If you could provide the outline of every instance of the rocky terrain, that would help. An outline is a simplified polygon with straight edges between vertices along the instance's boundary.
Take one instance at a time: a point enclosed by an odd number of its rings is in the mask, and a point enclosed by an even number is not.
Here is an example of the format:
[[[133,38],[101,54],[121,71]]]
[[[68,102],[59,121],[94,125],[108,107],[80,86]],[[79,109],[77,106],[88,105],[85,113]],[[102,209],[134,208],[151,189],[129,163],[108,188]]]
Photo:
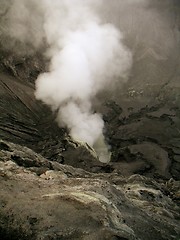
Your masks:
[[[0,157],[0,176],[1,180],[0,203],[1,207],[0,218],[0,233],[1,239],[82,239],[88,240],[95,239],[125,239],[178,239],[180,231],[179,224],[179,208],[177,204],[179,197],[178,193],[179,183],[172,179],[166,182],[157,182],[153,180],[137,174],[128,177],[124,177],[116,172],[110,173],[91,173],[82,169],[60,164],[55,161],[49,161],[26,147],[4,141],[0,141],[1,150]]]
[[[166,43],[162,41],[162,47],[154,43],[149,47],[137,38],[133,40],[130,32],[126,41],[134,52],[132,69],[129,81],[112,91],[101,92],[94,101],[94,109],[102,114],[105,124],[104,133],[111,152],[111,161],[105,164],[99,161],[97,154],[88,144],[77,141],[71,138],[67,128],[59,128],[56,119],[56,112],[52,113],[48,107],[41,102],[36,100],[34,95],[35,81],[39,73],[46,71],[48,64],[48,60],[44,58],[43,49],[26,55],[26,46],[19,46],[15,49],[8,49],[4,47],[6,40],[0,35],[0,194],[0,239],[5,240],[104,240],[180,240],[180,91],[180,85],[179,81],[180,71],[180,19],[179,15],[180,5],[175,0],[170,3],[165,0],[163,5],[159,0],[156,7],[169,17],[169,24],[173,31],[168,33],[174,41],[173,46],[165,52],[161,51]],[[18,49],[24,49],[24,51],[20,54]]]
[[[1,110],[0,123],[0,175],[1,179],[0,202],[1,206],[0,215],[0,235],[2,240],[17,239],[102,239],[168,239],[179,239],[180,233],[179,220],[180,216],[179,205],[180,148],[179,141],[179,114],[178,101],[170,100],[170,94],[163,98],[144,106],[142,102],[138,104],[143,97],[136,96],[137,92],[132,90],[126,91],[126,95],[120,96],[123,100],[120,104],[112,99],[107,101],[100,107],[106,126],[106,136],[112,152],[111,162],[107,164],[100,163],[95,152],[86,144],[76,142],[69,137],[67,129],[57,128],[55,117],[48,108],[34,98],[34,77],[32,73],[37,74],[45,67],[41,65],[40,56],[35,56],[33,62],[23,58],[16,61],[15,57],[10,61],[6,55],[1,62],[0,87],[0,106]],[[168,88],[160,94],[166,95]]]

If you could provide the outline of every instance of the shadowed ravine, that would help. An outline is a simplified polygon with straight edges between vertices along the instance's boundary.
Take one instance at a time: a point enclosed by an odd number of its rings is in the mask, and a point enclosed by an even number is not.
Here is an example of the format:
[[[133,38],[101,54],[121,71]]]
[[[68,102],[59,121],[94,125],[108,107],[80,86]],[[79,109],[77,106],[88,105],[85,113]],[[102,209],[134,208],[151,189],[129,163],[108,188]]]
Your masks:
[[[108,164],[100,162],[94,149],[84,142],[77,141],[70,136],[68,127],[59,127],[57,120],[57,109],[53,113],[50,108],[35,98],[35,82],[40,73],[47,72],[50,60],[45,57],[44,53],[47,47],[46,43],[35,51],[31,45],[17,41],[14,48],[8,48],[11,38],[4,31],[3,24],[0,29],[0,161],[0,239],[5,240],[130,240],[180,240],[180,210],[179,206],[180,196],[180,62],[180,6],[178,1],[162,0],[156,1],[139,1],[134,5],[129,0],[118,8],[118,2],[113,0],[108,9],[105,5],[100,14],[109,22],[112,21],[125,35],[124,42],[132,52],[133,60],[131,71],[125,83],[118,85],[114,85],[99,92],[92,100],[93,111],[101,114],[104,122],[104,135],[111,152],[111,160]],[[155,19],[148,32],[143,34],[151,19]],[[0,12],[0,18],[4,21],[7,12]],[[133,20],[133,24],[129,23],[129,17],[125,16],[128,11]],[[166,41],[160,41],[166,35]],[[142,18],[142,25],[138,25],[140,20]],[[32,50],[29,54],[30,45]],[[145,2],[150,3],[144,6]]]

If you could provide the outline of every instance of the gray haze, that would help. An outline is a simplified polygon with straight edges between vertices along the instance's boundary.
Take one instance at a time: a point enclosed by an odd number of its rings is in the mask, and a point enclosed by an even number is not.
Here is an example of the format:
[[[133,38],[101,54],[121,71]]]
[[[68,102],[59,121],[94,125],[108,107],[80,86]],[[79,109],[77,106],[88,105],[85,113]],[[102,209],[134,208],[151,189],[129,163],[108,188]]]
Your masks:
[[[46,46],[45,55],[50,61],[49,71],[40,75],[36,82],[36,97],[51,107],[52,110],[57,112],[57,118],[58,124],[69,128],[71,136],[77,140],[86,142],[90,145],[95,147],[102,161],[108,161],[108,147],[105,143],[103,132],[104,124],[100,113],[94,113],[92,101],[98,93],[108,89],[117,99],[124,86],[139,89],[143,89],[157,84],[161,85],[167,82],[175,84],[179,83],[177,71],[179,67],[179,41],[180,37],[179,26],[179,16],[180,4],[175,0],[102,0],[98,1],[92,0],[56,0],[52,1],[48,0],[8,0],[0,0],[0,39],[1,47],[15,49],[20,54],[30,54]]]

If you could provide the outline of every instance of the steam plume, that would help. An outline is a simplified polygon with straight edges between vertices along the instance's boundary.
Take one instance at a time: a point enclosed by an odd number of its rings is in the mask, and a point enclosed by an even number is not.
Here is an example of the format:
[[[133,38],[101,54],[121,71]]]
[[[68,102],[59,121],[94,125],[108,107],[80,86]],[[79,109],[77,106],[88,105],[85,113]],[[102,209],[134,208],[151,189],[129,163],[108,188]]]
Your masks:
[[[51,61],[48,73],[43,74],[38,78],[37,83],[36,97],[47,104],[58,113],[57,118],[59,125],[65,125],[69,127],[72,136],[77,139],[88,142],[90,145],[95,147],[99,154],[103,152],[102,149],[107,153],[105,146],[103,135],[103,127],[104,123],[100,114],[94,112],[92,104],[92,100],[98,92],[115,85],[116,92],[113,87],[113,97],[119,102],[119,83],[126,75],[131,64],[131,54],[126,47],[122,44],[123,38],[122,33],[114,27],[114,23],[126,36],[126,42],[131,49],[134,60],[130,78],[127,85],[140,87],[145,86],[150,83],[160,83],[169,81],[168,79],[178,82],[176,75],[172,79],[175,63],[178,69],[179,57],[177,49],[179,45],[179,27],[178,22],[179,16],[178,12],[179,6],[178,0],[160,0],[156,1],[144,0],[42,0],[0,0],[0,48],[15,51],[16,55],[26,55],[31,54],[42,48],[46,42],[49,47],[45,54]],[[139,62],[144,56],[143,61]],[[109,22],[113,24],[106,24]]]
[[[109,161],[108,151],[104,141],[103,132],[104,123],[100,114],[93,112],[91,101],[94,96],[101,90],[109,86],[113,80],[120,76],[125,77],[128,70],[131,65],[131,55],[127,48],[123,45],[121,33],[111,24],[102,24],[95,12],[95,1],[86,1],[78,0],[50,1],[46,0],[45,3],[47,5],[45,15],[45,21],[44,25],[45,35],[49,45],[49,49],[47,53],[51,60],[49,72],[40,75],[37,80],[36,85],[36,98],[42,101],[48,105],[54,110],[58,109],[57,120],[60,125],[65,125],[69,128],[71,136],[77,140],[86,142],[91,146],[97,146],[99,141],[101,146],[95,149],[100,156],[100,161]]]
[[[30,44],[33,48],[38,49],[44,40],[47,44],[48,48],[45,54],[50,60],[50,64],[48,72],[41,74],[36,81],[35,97],[51,107],[53,111],[57,111],[57,121],[60,126],[64,125],[68,127],[71,135],[74,139],[85,142],[96,149],[101,161],[109,161],[109,157],[108,150],[103,135],[104,122],[101,115],[95,112],[92,105],[92,101],[99,91],[110,87],[113,82],[120,78],[126,79],[128,71],[131,66],[131,53],[123,43],[123,37],[121,32],[111,24],[103,23],[99,16],[97,9],[100,9],[105,1],[85,0],[16,0],[12,1],[10,0],[2,4],[3,10],[3,22],[1,30],[10,35],[12,39],[17,39],[25,43]],[[8,32],[4,26],[8,26]]]

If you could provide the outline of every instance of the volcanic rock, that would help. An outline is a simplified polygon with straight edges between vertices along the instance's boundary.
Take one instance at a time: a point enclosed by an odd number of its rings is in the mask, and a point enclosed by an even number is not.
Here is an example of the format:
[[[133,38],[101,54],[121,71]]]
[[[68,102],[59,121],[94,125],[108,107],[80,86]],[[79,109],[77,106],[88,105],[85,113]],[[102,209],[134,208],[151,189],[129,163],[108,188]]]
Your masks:
[[[165,183],[158,183],[148,178],[138,175],[133,175],[129,178],[125,178],[117,174],[101,174],[89,173],[83,170],[47,160],[40,155],[27,148],[9,142],[1,141],[0,164],[0,190],[0,203],[1,207],[0,214],[0,235],[2,240],[13,239],[49,240],[52,239],[103,239],[101,240],[118,239],[177,239],[180,233],[179,220],[180,215],[179,208],[176,202],[178,195],[179,182],[175,181]],[[173,186],[176,186],[172,193]]]

